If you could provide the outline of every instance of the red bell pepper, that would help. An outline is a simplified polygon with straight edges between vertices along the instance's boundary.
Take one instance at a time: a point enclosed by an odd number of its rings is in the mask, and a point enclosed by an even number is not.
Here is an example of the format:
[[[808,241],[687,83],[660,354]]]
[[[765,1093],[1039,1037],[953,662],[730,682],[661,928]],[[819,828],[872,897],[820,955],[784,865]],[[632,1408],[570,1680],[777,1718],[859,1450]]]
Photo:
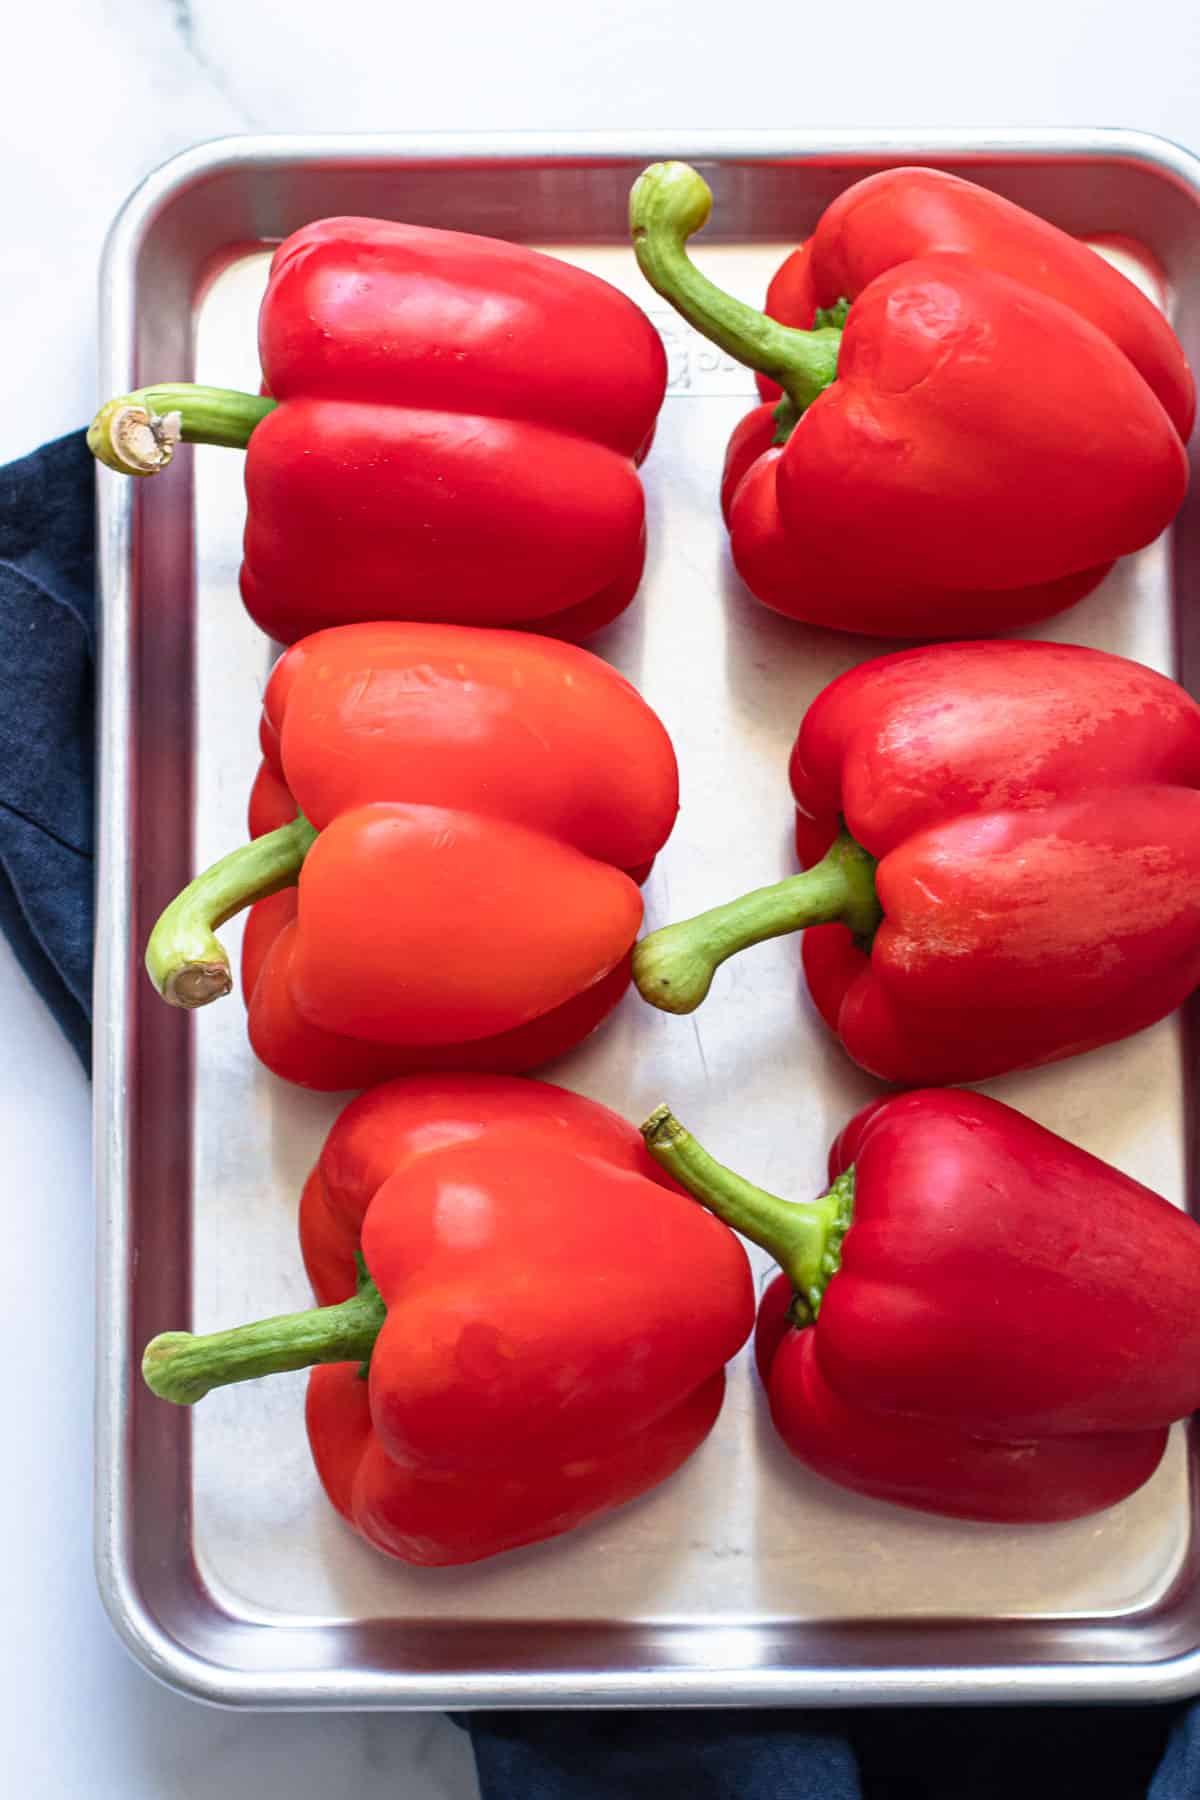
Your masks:
[[[769,286],[765,311],[782,324],[811,329],[818,309],[832,309],[858,296],[876,277],[905,262],[931,255],[954,254],[1036,290],[1081,315],[1116,344],[1158,397],[1185,442],[1195,422],[1196,385],[1178,339],[1163,314],[1128,279],[1085,244],[1023,208],[981,186],[936,169],[912,166],[882,171],[852,184],[825,209],[811,237],[785,260]],[[764,399],[779,400],[780,388],[760,374],[757,385]]]
[[[424,1566],[465,1563],[560,1534],[643,1493],[671,1475],[703,1441],[722,1405],[725,1363],[745,1341],[754,1320],[753,1286],[745,1253],[732,1233],[692,1204],[655,1166],[634,1128],[600,1105],[543,1083],[449,1074],[396,1081],[357,1099],[337,1119],[303,1193],[300,1227],[306,1265],[322,1308],[204,1337],[166,1333],[147,1346],[142,1369],[155,1394],[188,1405],[214,1386],[317,1363],[308,1387],[307,1425],[317,1472],[332,1503],[366,1540],[389,1555]]]
[[[805,927],[804,968],[815,1004],[854,1060],[884,1080],[910,1086],[972,1081],[1073,1055],[1130,1035],[1173,1011],[1200,982],[1200,708],[1177,684],[1128,660],[1077,645],[988,641],[924,647],[870,660],[839,677],[816,698],[803,718],[790,764],[800,856],[808,871],[646,937],[637,947],[633,971],[643,997],[667,1011],[689,1012],[702,1001],[719,964],[743,947]]]
[[[107,403],[90,429],[89,444],[102,462],[124,473],[147,476],[167,466],[176,440],[246,447],[247,519],[241,585],[246,608],[269,635],[285,644],[323,627],[355,621],[402,618],[535,628],[556,635],[582,637],[618,615],[637,591],[644,555],[644,504],[636,466],[648,447],[666,383],[666,357],[657,334],[639,307],[607,283],[554,258],[499,240],[369,219],[335,218],[311,224],[285,240],[275,253],[258,323],[264,395],[161,384]]]
[[[277,825],[197,878],[164,912],[149,940],[146,961],[155,986],[174,1004],[196,1007],[230,991],[230,966],[213,928],[254,900],[243,965],[252,1046],[269,1069],[304,1086],[334,1090],[362,1086],[421,1067],[527,1070],[577,1043],[616,1003],[629,980],[629,954],[643,915],[638,885],[674,823],[678,802],[676,759],[659,719],[624,678],[583,649],[527,634],[424,624],[381,623],[341,627],[300,641],[277,662],[265,695],[262,737],[266,763],[254,790],[252,825]]]
[[[632,190],[631,221],[638,260],[650,284],[720,348],[781,385],[784,401],[752,412],[733,433],[722,494],[734,561],[750,589],[770,607],[811,624],[903,637],[970,636],[1008,629],[1063,609],[1096,585],[1114,559],[1151,542],[1173,519],[1187,487],[1186,437],[1194,415],[1194,386],[1181,350],[1149,302],[1087,247],[973,186],[921,171],[895,171],[841,197],[771,299],[814,329],[781,324],[718,290],[689,260],[685,243],[708,218],[712,195],[699,175],[683,163],[648,168]]]
[[[813,1203],[790,1203],[764,1192],[714,1161],[663,1107],[642,1128],[660,1164],[719,1217],[767,1249],[785,1271],[762,1299],[756,1346],[775,1426],[791,1453],[846,1487],[908,1506],[969,1518],[1016,1522],[1069,1519],[1105,1508],[1142,1486],[1159,1464],[1170,1424],[1200,1405],[1200,1227],[1149,1189],[1003,1105],[973,1093],[927,1090],[875,1102],[849,1123],[830,1153],[830,1192]]]

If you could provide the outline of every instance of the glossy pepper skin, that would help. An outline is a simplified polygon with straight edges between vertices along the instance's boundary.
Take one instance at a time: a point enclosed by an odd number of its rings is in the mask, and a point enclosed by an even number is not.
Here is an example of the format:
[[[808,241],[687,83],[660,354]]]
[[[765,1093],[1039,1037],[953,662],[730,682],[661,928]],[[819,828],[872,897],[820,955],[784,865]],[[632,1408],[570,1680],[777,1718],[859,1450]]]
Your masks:
[[[721,1408],[725,1363],[745,1341],[753,1324],[754,1294],[748,1262],[735,1236],[681,1193],[646,1153],[637,1131],[606,1108],[547,1084],[487,1076],[427,1075],[392,1082],[358,1098],[340,1115],[304,1188],[299,1232],[317,1300],[329,1310],[201,1338],[169,1333],[148,1346],[143,1369],[152,1388],[167,1398],[188,1404],[219,1383],[312,1364],[307,1403],[308,1434],[319,1477],[334,1507],[375,1548],[412,1564],[459,1565],[558,1535],[632,1499],[670,1476],[702,1442]]]
[[[826,1477],[877,1498],[953,1516],[1018,1523],[1070,1519],[1105,1508],[1142,1486],[1159,1464],[1171,1422],[1189,1415],[1200,1400],[1200,1233],[1194,1221],[1148,1189],[1004,1105],[972,1092],[925,1090],[876,1102],[850,1121],[829,1156],[830,1194],[799,1206],[766,1194],[714,1163],[663,1108],[644,1127],[653,1154],[705,1204],[769,1250],[786,1270],[763,1295],[755,1346],[776,1429],[791,1452]]]
[[[668,163],[646,171],[630,200],[635,247],[650,284],[723,349],[783,386],[785,401],[757,408],[734,430],[721,494],[735,563],[750,589],[770,607],[808,623],[864,633],[917,638],[984,635],[1029,623],[1071,605],[1097,584],[1114,560],[1151,542],[1171,522],[1185,495],[1188,471],[1184,442],[1195,415],[1193,379],[1170,329],[1138,291],[1087,247],[978,188],[924,171],[896,171],[850,190],[827,214],[798,261],[781,272],[767,306],[789,315],[785,325],[722,294],[688,260],[685,241],[705,222],[712,197],[694,170]]]
[[[606,282],[549,256],[500,240],[371,219],[332,217],[296,231],[275,253],[258,321],[263,398],[163,385],[109,403],[93,426],[89,441],[102,460],[129,473],[154,473],[169,460],[173,437],[246,446],[247,517],[241,587],[247,609],[268,635],[286,644],[322,628],[361,620],[406,619],[521,627],[570,638],[583,637],[623,611],[638,587],[644,555],[644,503],[636,466],[648,448],[666,384],[666,358],[658,336],[640,308]]]
[[[151,938],[146,961],[159,991],[180,1005],[200,1005],[229,989],[228,966],[211,927],[253,899],[242,963],[251,1044],[267,1067],[299,1085],[332,1090],[362,1086],[419,1068],[456,1067],[516,1072],[538,1065],[579,1041],[617,1002],[629,979],[629,954],[643,914],[638,886],[672,827],[678,804],[677,766],[666,730],[629,683],[588,651],[530,634],[419,624],[345,626],[301,640],[277,662],[266,691],[261,735],[265,758],[250,808],[255,841],[196,880],[166,912]]]
[[[702,1000],[717,965],[742,947],[804,926],[803,967],[816,1007],[857,1063],[884,1080],[909,1087],[973,1081],[1074,1055],[1130,1035],[1175,1010],[1200,981],[1200,708],[1176,683],[1124,658],[1073,645],[986,641],[915,648],[863,663],[829,684],[804,715],[790,762],[799,854],[810,871],[645,938],[636,949],[635,976],[643,996],[666,1010],[689,1011]]]
[[[875,278],[902,264],[931,255],[957,254],[979,267],[1010,278],[1070,308],[1104,334],[1121,350],[1162,404],[1185,443],[1195,423],[1196,385],[1180,344],[1164,315],[1131,281],[1088,246],[1047,221],[982,186],[933,168],[901,167],[871,175],[851,185],[826,208],[810,238],[784,261],[768,288],[766,313],[787,325],[810,329],[816,312],[856,298]],[[765,376],[756,378],[764,400],[778,401],[782,391]]]

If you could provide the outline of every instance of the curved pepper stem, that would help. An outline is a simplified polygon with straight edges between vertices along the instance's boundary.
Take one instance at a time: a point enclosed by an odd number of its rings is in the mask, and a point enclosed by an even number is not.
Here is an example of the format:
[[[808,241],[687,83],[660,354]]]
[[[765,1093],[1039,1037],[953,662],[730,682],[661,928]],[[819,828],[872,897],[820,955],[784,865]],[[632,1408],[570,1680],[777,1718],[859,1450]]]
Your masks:
[[[360,1259],[360,1278],[356,1294],[340,1304],[272,1318],[229,1330],[200,1336],[184,1332],[161,1333],[149,1343],[143,1355],[142,1372],[145,1382],[158,1397],[179,1405],[192,1405],[215,1387],[327,1363],[356,1361],[366,1366],[386,1316],[385,1304]]]
[[[702,275],[687,255],[686,241],[708,221],[713,195],[702,177],[686,163],[670,162],[650,165],[636,181],[630,195],[630,223],[637,262],[650,285],[702,334],[741,363],[777,381],[798,417],[836,377],[841,328],[824,322],[811,332],[787,327],[730,296]]]
[[[762,1189],[716,1161],[681,1124],[665,1104],[658,1107],[640,1128],[650,1154],[681,1186],[722,1221],[767,1251],[788,1277],[797,1295],[792,1314],[799,1325],[816,1318],[827,1283],[840,1267],[842,1242],[853,1218],[854,1173],[852,1168],[836,1179],[829,1192],[812,1202],[789,1202]]]
[[[233,983],[227,954],[214,931],[242,909],[296,882],[304,858],[318,834],[301,814],[293,822],[243,845],[195,878],[163,911],[149,936],[144,963],[157,992],[170,1004],[193,1010],[230,992]]]
[[[88,447],[100,462],[119,473],[140,476],[155,475],[170,464],[176,442],[183,441],[244,449],[255,427],[278,403],[272,398],[219,388],[178,383],[146,388],[108,401],[96,416],[87,432]]]
[[[859,938],[869,942],[883,917],[874,883],[875,860],[844,830],[819,864],[805,872],[751,892],[735,900],[649,934],[634,946],[633,979],[642,998],[661,1010],[683,1015],[694,1011],[706,997],[717,968],[731,956],[752,945],[816,925],[842,922]]]

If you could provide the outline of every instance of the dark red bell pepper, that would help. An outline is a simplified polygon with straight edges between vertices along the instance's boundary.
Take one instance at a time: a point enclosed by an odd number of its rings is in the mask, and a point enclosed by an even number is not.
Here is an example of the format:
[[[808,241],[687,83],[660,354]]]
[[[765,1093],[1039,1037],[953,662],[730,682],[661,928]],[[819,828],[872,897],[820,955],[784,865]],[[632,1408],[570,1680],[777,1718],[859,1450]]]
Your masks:
[[[972,1092],[925,1090],[873,1103],[853,1120],[832,1147],[829,1193],[811,1204],[772,1197],[714,1161],[663,1107],[642,1127],[652,1155],[706,1207],[769,1251],[785,1271],[761,1302],[756,1347],[775,1426],[791,1452],[834,1481],[882,1499],[960,1517],[1015,1522],[1066,1520],[1105,1508],[1140,1487],[1158,1467],[1170,1424],[1200,1405],[1200,1227],[1157,1194],[1005,1106]]]
[[[1002,631],[1060,611],[1095,586],[1114,559],[1148,544],[1169,524],[1183,500],[1188,474],[1184,440],[1194,418],[1194,386],[1181,349],[1150,303],[1085,245],[973,186],[921,171],[895,171],[841,197],[772,298],[812,330],[780,323],[721,292],[689,260],[685,244],[707,219],[712,195],[699,175],[683,163],[647,169],[632,191],[631,221],[638,260],[652,286],[725,351],[780,385],[785,400],[758,408],[734,431],[722,490],[734,561],[750,589],[769,606],[808,623],[900,637],[958,637]]]
[[[817,1008],[853,1058],[877,1077],[910,1087],[974,1080],[1070,1056],[1130,1035],[1168,1014],[1200,983],[1200,708],[1176,683],[1128,660],[1077,645],[988,641],[924,647],[867,661],[837,679],[808,707],[789,765],[800,855],[810,870],[644,938],[635,951],[635,979],[643,997],[667,1011],[689,1012],[702,1001],[719,963],[746,946],[805,927],[804,970]]]
[[[361,620],[411,619],[535,628],[551,635],[582,637],[618,615],[637,591],[644,557],[644,503],[636,466],[648,447],[665,389],[666,359],[659,337],[640,308],[609,284],[555,258],[495,239],[361,218],[332,218],[309,225],[284,241],[275,253],[258,323],[264,395],[160,384],[107,403],[88,434],[95,455],[120,472],[147,476],[167,465],[176,440],[246,447],[247,516],[241,586],[248,611],[270,636],[286,644],[320,628]]]
[[[318,1476],[335,1508],[374,1547],[416,1565],[462,1564],[560,1534],[641,1494],[674,1473],[706,1436],[722,1405],[725,1365],[752,1329],[754,1297],[749,1265],[737,1238],[664,1178],[631,1125],[594,1102],[538,1082],[450,1074],[398,1080],[359,1098],[338,1117],[304,1191],[299,1225],[306,1264],[321,1308],[203,1337],[168,1332],[148,1344],[142,1369],[155,1394],[189,1405],[215,1386],[316,1364],[308,1388],[307,1425]]]
[[[525,633],[397,622],[346,626],[303,639],[277,662],[266,691],[261,735],[265,758],[250,808],[255,839],[202,874],[166,909],[150,938],[146,960],[155,987],[176,1005],[198,1007],[228,992],[233,981],[214,927],[254,900],[242,955],[250,1041],[263,1063],[286,1079],[321,1090],[354,1089],[419,1068],[473,1068],[519,1073],[577,1044],[612,1008],[629,983],[630,952],[643,915],[639,884],[671,829],[678,806],[677,770],[670,741],[658,718],[623,677],[584,649]]]

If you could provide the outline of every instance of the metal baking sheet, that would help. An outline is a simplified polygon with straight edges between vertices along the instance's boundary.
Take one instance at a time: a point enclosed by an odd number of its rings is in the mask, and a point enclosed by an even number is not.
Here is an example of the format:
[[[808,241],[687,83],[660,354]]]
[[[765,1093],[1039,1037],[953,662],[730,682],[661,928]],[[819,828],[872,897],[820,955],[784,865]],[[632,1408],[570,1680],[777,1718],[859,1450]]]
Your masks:
[[[294,1231],[298,1189],[344,1097],[312,1097],[277,1082],[250,1057],[237,1000],[189,1018],[158,1003],[140,971],[140,946],[159,907],[190,873],[242,839],[260,696],[273,652],[242,611],[235,589],[243,511],[239,454],[183,450],[169,476],[138,484],[99,472],[104,623],[95,1107],[100,1219],[96,1545],[100,1587],[118,1632],[144,1665],[174,1686],[219,1703],[283,1708],[801,1704],[1172,1696],[1200,1690],[1195,1456],[1182,1426],[1154,1480],[1114,1510],[1075,1524],[1026,1530],[947,1522],[853,1496],[804,1471],[775,1442],[746,1352],[737,1359],[719,1424],[683,1472],[642,1500],[571,1536],[461,1571],[415,1571],[380,1557],[350,1533],[324,1501],[306,1451],[300,1375],[215,1394],[191,1414],[161,1405],[140,1387],[137,1359],[153,1332],[190,1323],[205,1331],[309,1301]],[[699,162],[716,190],[715,227],[697,243],[698,261],[731,290],[760,302],[769,273],[839,189],[870,169],[918,159],[970,175],[1098,242],[1166,308],[1200,367],[1200,163],[1163,141],[1126,133],[679,138],[231,139],[175,159],[136,192],[112,231],[104,275],[104,394],[175,376],[256,386],[255,315],[271,244],[309,219],[336,212],[387,216],[519,238],[593,269],[646,305],[670,349],[670,388],[646,474],[651,554],[639,600],[590,645],[634,680],[670,728],[682,763],[683,811],[645,893],[651,926],[792,870],[786,758],[802,708],[832,676],[889,644],[810,630],[776,617],[750,599],[732,571],[714,497],[726,435],[753,398],[752,378],[685,328],[642,283],[624,239],[624,199],[639,168],[665,154]],[[765,1185],[801,1198],[819,1191],[828,1139],[877,1088],[831,1042],[806,1001],[794,943],[763,945],[720,973],[708,1004],[690,1020],[658,1015],[629,995],[610,1024],[544,1074],[639,1119],[666,1096],[716,1153]],[[1181,1015],[1122,1045],[987,1089],[1183,1204],[1188,1203],[1194,1020]],[[1184,678],[1195,668],[1196,495],[1167,539],[1119,567],[1091,598],[1034,633],[1116,650]]]

